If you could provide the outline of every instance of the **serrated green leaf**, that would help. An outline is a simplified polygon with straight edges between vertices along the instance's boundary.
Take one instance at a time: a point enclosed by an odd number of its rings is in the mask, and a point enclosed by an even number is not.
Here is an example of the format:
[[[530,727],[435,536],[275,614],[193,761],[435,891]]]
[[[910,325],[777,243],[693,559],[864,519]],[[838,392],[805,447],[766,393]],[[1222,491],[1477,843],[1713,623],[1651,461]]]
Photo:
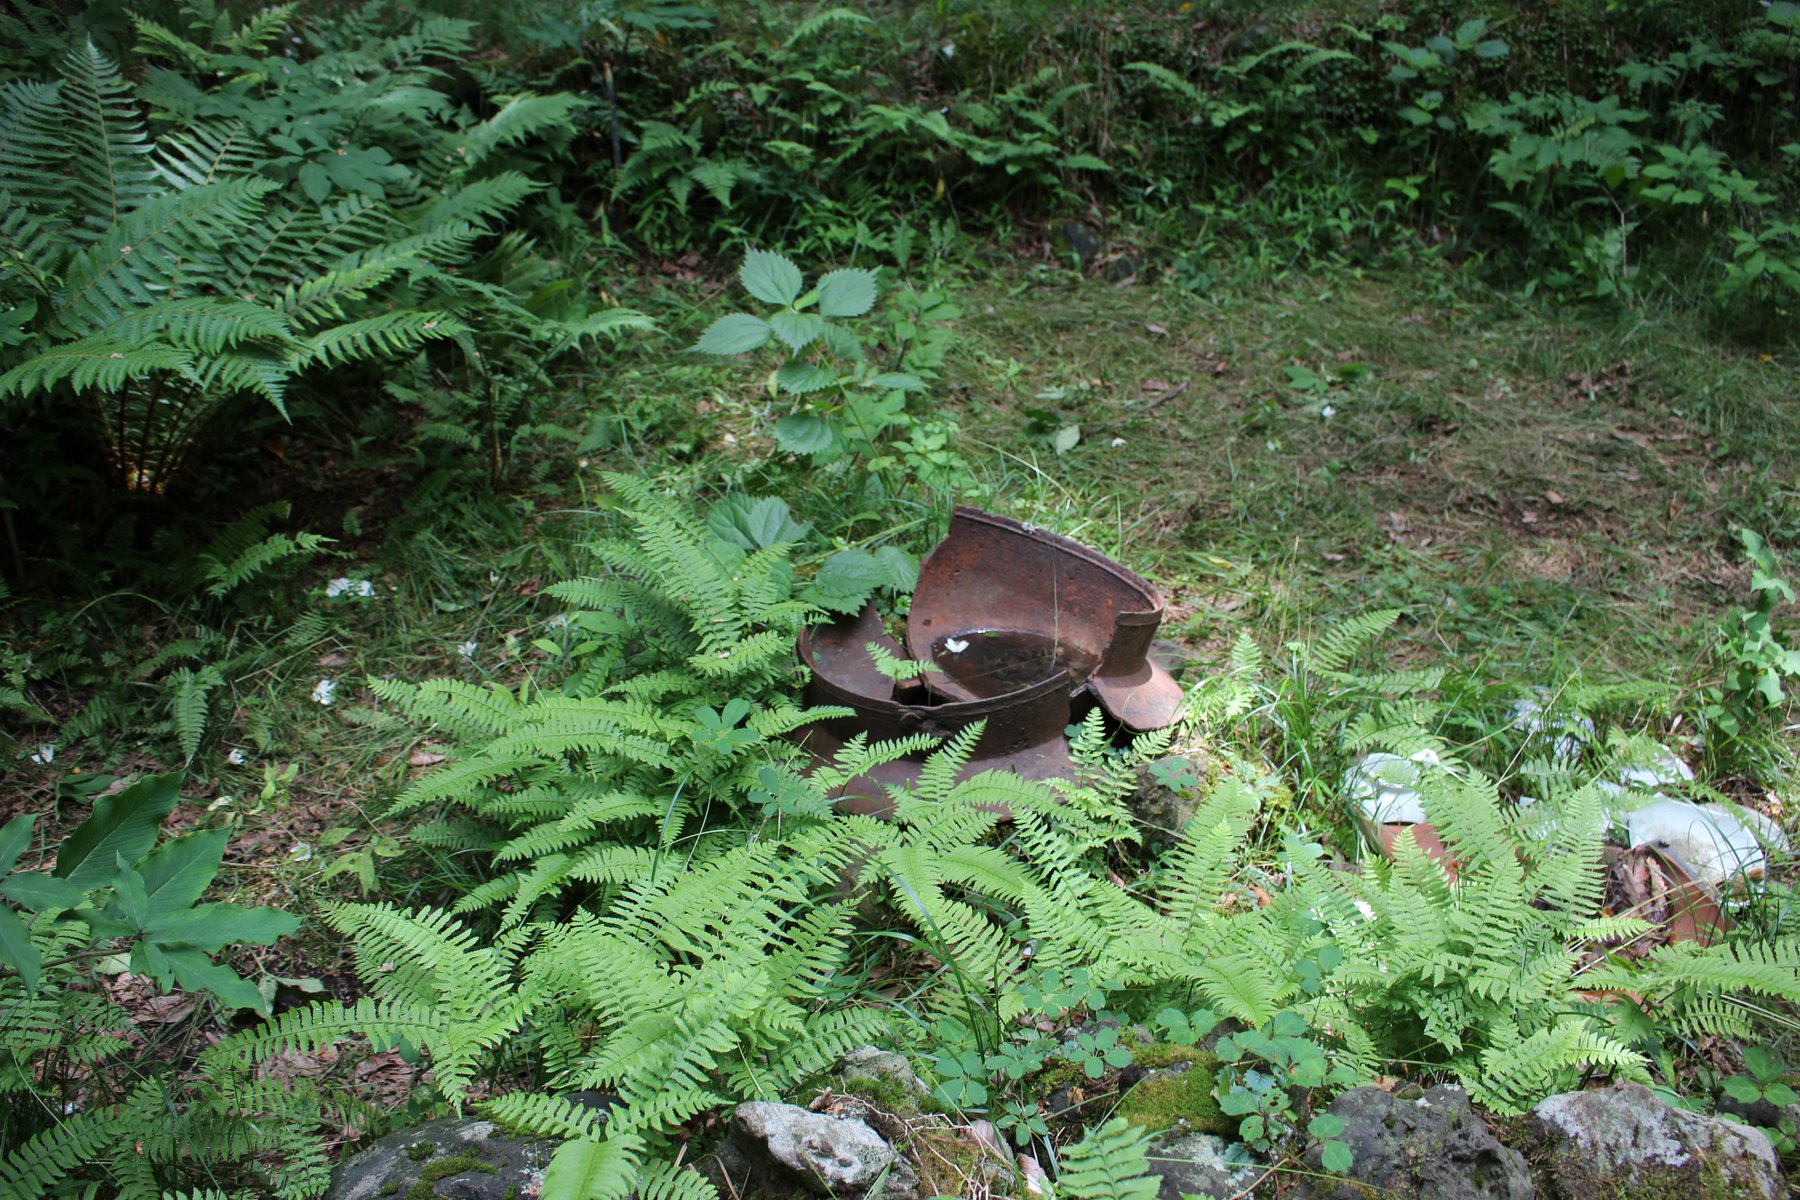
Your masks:
[[[28,813],[17,816],[0,828],[0,874],[11,872],[18,858],[28,844],[37,815]]]
[[[1473,53],[1477,58],[1490,59],[1502,57],[1509,53],[1509,47],[1506,42],[1496,39],[1492,39],[1479,42],[1473,49]]]
[[[778,443],[784,451],[797,454],[821,454],[832,448],[835,439],[830,425],[824,418],[808,413],[793,413],[776,421],[774,432]]]
[[[839,378],[835,372],[815,364],[800,362],[788,362],[777,370],[775,377],[778,384],[784,392],[793,395],[811,394],[829,386]]]
[[[28,992],[35,992],[41,969],[41,955],[31,941],[28,929],[18,915],[9,908],[0,908],[0,963],[14,970],[21,976]]]
[[[824,319],[815,313],[784,310],[771,315],[769,323],[776,337],[796,352],[805,348],[820,337],[825,327]]]
[[[687,352],[726,356],[738,355],[759,348],[768,342],[774,331],[768,322],[749,314],[733,313],[720,318],[707,328],[693,346],[689,347]]]
[[[1348,1145],[1341,1141],[1328,1141],[1322,1147],[1322,1164],[1326,1170],[1335,1174],[1342,1174],[1350,1170],[1354,1162],[1354,1153]]]
[[[875,272],[861,269],[842,269],[827,273],[821,279],[817,290],[819,314],[829,318],[843,318],[860,316],[871,310],[877,300],[877,283]]]
[[[927,387],[924,381],[913,375],[899,372],[884,372],[873,376],[863,382],[862,386],[871,389],[908,392],[921,391]]]
[[[747,254],[739,275],[741,283],[752,296],[767,303],[785,306],[792,305],[799,296],[804,282],[802,274],[796,265],[782,255],[770,251],[751,250]]]
[[[159,776],[148,776],[114,796],[96,798],[91,816],[66,837],[59,850],[54,874],[87,891],[111,881],[119,858],[131,864],[144,856],[154,843],[159,823],[172,811],[179,798],[180,773],[171,773]]]

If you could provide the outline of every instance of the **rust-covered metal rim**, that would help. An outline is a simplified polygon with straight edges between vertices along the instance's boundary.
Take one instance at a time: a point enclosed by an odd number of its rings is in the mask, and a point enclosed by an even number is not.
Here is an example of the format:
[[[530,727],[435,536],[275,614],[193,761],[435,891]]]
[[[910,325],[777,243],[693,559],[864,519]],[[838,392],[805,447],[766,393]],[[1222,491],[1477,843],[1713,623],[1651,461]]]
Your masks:
[[[874,741],[894,740],[922,733],[947,740],[980,721],[986,723],[963,777],[998,769],[1029,779],[1067,778],[1074,773],[1064,732],[1071,717],[1071,682],[1067,672],[1058,672],[1029,687],[1003,696],[962,702],[916,703],[902,697],[910,694],[925,699],[923,691],[896,684],[877,669],[865,646],[873,641],[894,652],[898,646],[885,636],[878,611],[870,604],[855,618],[807,628],[799,639],[800,658],[812,671],[806,694],[808,705],[849,707],[855,715],[818,721],[796,732],[797,742],[819,759],[830,759],[859,733]],[[887,816],[892,810],[891,791],[913,784],[923,766],[920,756],[883,764],[837,788],[834,798],[845,811]]]
[[[927,686],[948,700],[970,700],[1004,694],[1015,678],[987,679],[978,671],[959,670],[959,658],[980,647],[971,637],[1009,636],[1017,645],[1042,644],[1046,665],[1068,669],[1075,691],[1089,690],[1111,716],[1137,732],[1160,728],[1174,721],[1184,698],[1180,685],[1148,655],[1166,605],[1156,588],[1136,573],[1080,543],[1020,521],[960,505],[953,512],[948,535],[923,561],[907,624],[906,640],[913,656],[939,665],[941,673],[927,676]]]

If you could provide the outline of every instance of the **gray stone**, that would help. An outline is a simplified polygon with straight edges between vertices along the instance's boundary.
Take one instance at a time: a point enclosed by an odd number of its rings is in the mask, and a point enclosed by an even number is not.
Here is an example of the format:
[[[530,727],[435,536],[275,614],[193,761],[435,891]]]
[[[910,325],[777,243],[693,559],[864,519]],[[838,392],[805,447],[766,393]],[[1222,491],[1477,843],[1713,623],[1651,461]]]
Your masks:
[[[1638,1084],[1617,1084],[1609,1088],[1553,1095],[1534,1109],[1536,1135],[1541,1140],[1549,1196],[1563,1200],[1590,1200],[1597,1194],[1621,1200],[1656,1200],[1673,1195],[1698,1200],[1770,1200],[1786,1193],[1778,1159],[1765,1134],[1738,1121],[1674,1109],[1648,1088]]]
[[[1058,249],[1065,253],[1073,254],[1084,269],[1105,249],[1104,241],[1093,229],[1078,221],[1066,221],[1055,226],[1054,235]]]
[[[853,1049],[845,1055],[840,1064],[841,1073],[846,1081],[866,1081],[896,1085],[905,1092],[922,1099],[930,1096],[931,1090],[917,1075],[908,1059],[897,1053],[882,1050],[873,1046],[862,1046]]]
[[[508,1136],[492,1121],[469,1117],[442,1118],[383,1138],[340,1164],[334,1172],[326,1200],[395,1200],[406,1196],[423,1180],[439,1200],[531,1200],[541,1192],[543,1173],[559,1141]]]
[[[1189,1195],[1222,1198],[1246,1196],[1263,1169],[1255,1164],[1228,1158],[1228,1145],[1222,1138],[1209,1134],[1187,1134],[1154,1142],[1147,1150],[1149,1174],[1159,1176],[1158,1200],[1180,1200]]]
[[[799,1106],[764,1102],[738,1104],[731,1121],[731,1139],[757,1184],[767,1189],[769,1179],[784,1180],[822,1196],[899,1200],[916,1191],[915,1175],[887,1142],[862,1120],[815,1113]]]
[[[1401,1096],[1367,1085],[1340,1094],[1327,1109],[1346,1123],[1341,1138],[1354,1153],[1352,1167],[1342,1179],[1307,1177],[1294,1194],[1306,1200],[1359,1200],[1373,1193],[1394,1200],[1529,1200],[1537,1194],[1524,1156],[1502,1145],[1470,1107],[1466,1092],[1454,1086],[1438,1086],[1412,1097]],[[1321,1147],[1313,1146],[1303,1158],[1307,1172],[1324,1172]]]

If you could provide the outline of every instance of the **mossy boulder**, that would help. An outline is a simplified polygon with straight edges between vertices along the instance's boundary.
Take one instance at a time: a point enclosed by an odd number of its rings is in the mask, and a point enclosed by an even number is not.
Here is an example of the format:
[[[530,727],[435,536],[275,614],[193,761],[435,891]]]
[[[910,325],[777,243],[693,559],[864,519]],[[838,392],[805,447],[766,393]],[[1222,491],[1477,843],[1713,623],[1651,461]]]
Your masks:
[[[1214,1093],[1220,1061],[1208,1053],[1172,1047],[1183,1054],[1144,1072],[1119,1103],[1117,1115],[1151,1133],[1207,1133],[1230,1137],[1236,1130],[1238,1122],[1221,1111]],[[1145,1059],[1157,1055],[1140,1055],[1136,1065],[1151,1066]]]
[[[1540,1195],[1556,1200],[1769,1200],[1788,1194],[1775,1151],[1762,1131],[1728,1118],[1709,1116],[1672,1107],[1648,1088],[1637,1084],[1620,1084],[1606,1088],[1551,1096],[1535,1108],[1531,1128],[1533,1155],[1540,1165]]]
[[[506,1200],[539,1194],[544,1170],[560,1142],[510,1135],[491,1120],[452,1117],[441,1119],[387,1136],[338,1165],[325,1200]]]

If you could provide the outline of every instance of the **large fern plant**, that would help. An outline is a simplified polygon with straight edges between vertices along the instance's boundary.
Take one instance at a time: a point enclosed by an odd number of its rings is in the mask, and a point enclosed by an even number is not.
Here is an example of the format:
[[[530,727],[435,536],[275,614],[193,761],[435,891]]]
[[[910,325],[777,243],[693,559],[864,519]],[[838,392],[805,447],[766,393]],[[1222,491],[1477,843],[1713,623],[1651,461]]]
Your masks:
[[[479,240],[535,188],[521,173],[486,166],[497,151],[570,116],[568,98],[517,96],[485,121],[437,128],[446,115],[442,97],[388,67],[382,112],[422,114],[429,134],[411,138],[418,165],[401,166],[381,147],[303,146],[293,135],[345,122],[352,97],[321,87],[246,94],[241,84],[217,83],[215,68],[227,61],[241,72],[283,25],[261,18],[243,30],[237,54],[207,52],[146,22],[149,48],[176,57],[210,92],[168,67],[154,68],[139,94],[92,44],[79,45],[64,59],[59,80],[0,84],[0,366],[0,402],[36,396],[52,406],[78,402],[96,426],[119,478],[132,490],[160,492],[179,471],[201,428],[237,397],[257,396],[284,413],[287,384],[296,376],[358,360],[405,355],[433,341],[454,338],[477,371],[487,363],[482,331],[499,329],[499,344],[537,339],[553,354],[589,334],[641,321],[630,313],[549,319],[473,270]],[[442,51],[464,27],[384,46],[393,58]],[[265,80],[284,77],[272,57],[254,75]],[[164,129],[154,138],[144,112],[147,99]]]

